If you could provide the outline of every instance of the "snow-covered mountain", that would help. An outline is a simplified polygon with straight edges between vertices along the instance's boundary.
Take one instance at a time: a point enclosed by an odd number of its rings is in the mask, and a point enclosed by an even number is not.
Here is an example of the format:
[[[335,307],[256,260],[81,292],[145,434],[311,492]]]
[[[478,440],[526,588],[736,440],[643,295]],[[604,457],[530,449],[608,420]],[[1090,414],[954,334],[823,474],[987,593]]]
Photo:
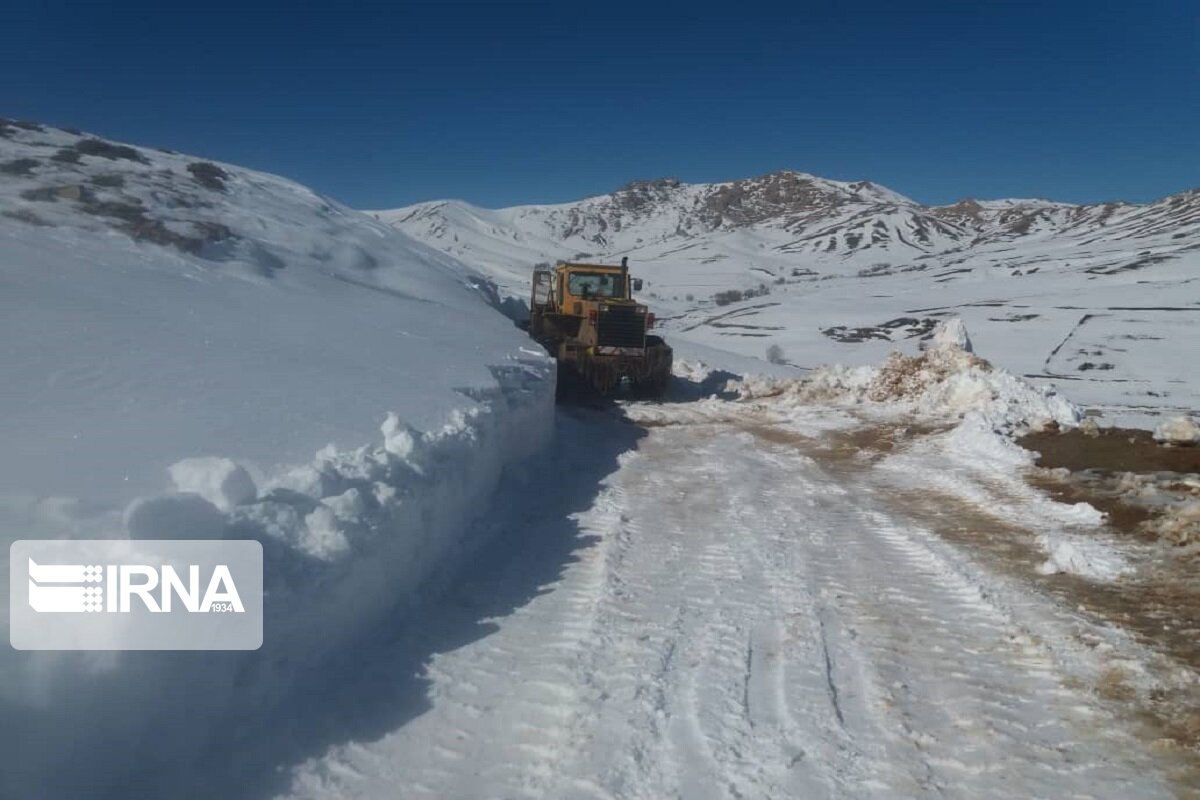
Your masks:
[[[1200,190],[1182,193],[1145,206],[1123,203],[1075,205],[1044,200],[964,200],[948,206],[926,206],[870,181],[842,183],[788,170],[750,179],[710,184],[686,184],[674,179],[634,182],[610,194],[566,204],[520,206],[496,210],[481,209],[461,201],[434,201],[394,210],[372,212],[377,218],[439,248],[499,270],[523,268],[529,259],[629,255],[633,261],[652,262],[687,251],[686,259],[707,264],[735,257],[735,242],[751,238],[765,252],[745,261],[741,269],[752,274],[755,261],[785,259],[792,263],[824,267],[824,274],[859,265],[913,261],[994,245],[1016,247],[1029,242],[1072,241],[1079,244],[1146,239],[1166,233],[1180,250],[1193,243],[1200,228]]]
[[[1123,203],[1074,205],[1043,200],[964,200],[949,206],[925,206],[869,181],[848,183],[787,171],[745,180],[711,184],[688,184],[670,180],[632,183],[614,193],[566,204],[486,210],[458,201],[430,202],[396,210],[372,212],[377,218],[484,271],[518,298],[527,292],[527,275],[533,263],[571,258],[609,260],[625,255],[646,284],[646,300],[657,305],[670,335],[761,357],[775,344],[787,360],[804,366],[830,362],[873,363],[900,340],[921,338],[941,316],[961,315],[986,351],[1010,367],[1035,378],[1072,381],[1071,396],[1129,422],[1146,422],[1146,415],[1200,405],[1200,390],[1186,366],[1200,343],[1200,190],[1187,191],[1146,205]]]

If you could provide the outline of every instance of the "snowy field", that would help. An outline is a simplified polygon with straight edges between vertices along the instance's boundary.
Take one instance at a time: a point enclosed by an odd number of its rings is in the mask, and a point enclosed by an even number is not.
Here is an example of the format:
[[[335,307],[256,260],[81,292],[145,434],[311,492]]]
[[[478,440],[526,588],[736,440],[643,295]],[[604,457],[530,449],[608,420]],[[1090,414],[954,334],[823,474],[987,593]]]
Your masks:
[[[750,208],[727,190],[643,186],[616,212],[604,202],[492,212],[436,204],[375,219],[278,177],[40,126],[0,122],[0,419],[0,530],[6,538],[258,538],[266,550],[266,642],[257,653],[0,653],[0,799],[51,798],[631,798],[1186,798],[1200,782],[1197,620],[1174,618],[1161,600],[1194,585],[1177,551],[1115,534],[1088,503],[1056,503],[1026,481],[1034,460],[1012,438],[1050,423],[1069,429],[1095,408],[1115,419],[1152,419],[1171,408],[1194,408],[1195,200],[1101,210],[1022,201],[933,213],[880,186],[783,179],[734,230],[712,220]],[[676,348],[676,376],[665,402],[554,408],[552,362],[511,323],[532,261],[597,251],[597,235],[640,267]],[[912,257],[895,270],[864,249],[883,207],[895,223],[877,249]],[[711,293],[757,287],[761,270],[771,293],[717,307]],[[836,239],[796,236],[820,218],[836,228]],[[785,224],[759,224],[778,210]]]

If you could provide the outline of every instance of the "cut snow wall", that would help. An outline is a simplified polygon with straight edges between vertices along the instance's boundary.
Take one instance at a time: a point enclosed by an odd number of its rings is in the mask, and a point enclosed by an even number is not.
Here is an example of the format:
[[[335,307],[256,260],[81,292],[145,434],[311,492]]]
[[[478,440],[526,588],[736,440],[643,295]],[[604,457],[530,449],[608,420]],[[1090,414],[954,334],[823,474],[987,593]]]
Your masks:
[[[441,428],[419,434],[389,416],[383,443],[347,452],[322,451],[313,462],[263,487],[260,497],[222,511],[195,491],[151,499],[131,509],[128,521],[135,530],[141,514],[191,527],[220,526],[214,533],[229,538],[257,538],[264,544],[266,585],[264,646],[256,652],[8,652],[0,658],[5,680],[0,687],[0,718],[9,722],[0,737],[0,798],[52,797],[167,796],[192,771],[235,769],[223,760],[204,761],[210,746],[248,735],[239,720],[256,721],[288,701],[289,693],[333,655],[368,641],[373,630],[408,603],[424,580],[473,544],[465,539],[476,519],[488,509],[504,470],[546,447],[553,433],[554,401],[553,362],[532,356],[528,361],[492,370],[498,385],[489,390],[463,390],[464,402]],[[216,458],[174,469],[175,480],[210,494],[236,488],[223,502],[237,501],[248,479]],[[227,475],[223,480],[201,474],[205,469]]]

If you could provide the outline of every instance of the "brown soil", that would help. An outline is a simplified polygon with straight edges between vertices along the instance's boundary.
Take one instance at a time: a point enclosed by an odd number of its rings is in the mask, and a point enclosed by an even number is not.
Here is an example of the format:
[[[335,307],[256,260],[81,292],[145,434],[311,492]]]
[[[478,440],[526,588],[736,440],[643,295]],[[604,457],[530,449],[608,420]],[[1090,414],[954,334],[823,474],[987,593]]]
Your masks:
[[[843,470],[853,470],[868,467],[915,438],[944,430],[934,426],[892,423],[873,423],[842,430],[824,432],[817,438],[786,430],[768,423],[752,425],[744,425],[743,429],[761,439],[776,444],[797,446],[813,452],[827,466],[836,466]]]
[[[1038,454],[1038,466],[1053,468],[1065,468],[1073,471],[1092,470],[1107,472],[1155,472],[1200,473],[1200,447],[1175,447],[1158,445],[1148,431],[1132,429],[1110,428],[1098,431],[1097,435],[1089,435],[1076,428],[1066,432],[1048,431],[1031,433],[1018,440],[1018,444]]]
[[[1086,502],[1107,515],[1107,522],[1113,528],[1123,533],[1141,535],[1147,538],[1154,538],[1141,526],[1156,516],[1156,511],[1128,500],[1117,494],[1104,493],[1098,487],[1085,485],[1079,481],[1066,480],[1048,473],[1037,473],[1030,476],[1030,483],[1046,492],[1054,499],[1062,503],[1071,504]]]
[[[1031,473],[1031,482],[1062,502],[1087,502],[1107,514],[1109,524],[1114,530],[1176,545],[1188,545],[1200,539],[1200,528],[1187,516],[1186,505],[1200,498],[1200,485],[1192,475],[1200,474],[1200,448],[1167,446],[1156,443],[1148,432],[1128,429],[1111,429],[1084,433],[1077,429],[1067,432],[1049,431],[1027,435],[1018,442],[1038,454],[1037,464],[1045,469]],[[1178,551],[1188,557],[1193,548]]]

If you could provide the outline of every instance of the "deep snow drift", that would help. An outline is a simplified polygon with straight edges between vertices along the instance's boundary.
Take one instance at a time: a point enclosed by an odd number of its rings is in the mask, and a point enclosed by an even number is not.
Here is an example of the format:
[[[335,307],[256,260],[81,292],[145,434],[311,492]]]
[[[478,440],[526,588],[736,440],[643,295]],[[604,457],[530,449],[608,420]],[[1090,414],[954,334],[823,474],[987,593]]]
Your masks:
[[[206,769],[204,749],[236,726],[243,736],[268,735],[253,724],[286,696],[294,681],[344,645],[355,642],[461,546],[459,538],[487,501],[505,468],[545,445],[552,433],[553,363],[489,303],[466,267],[357,212],[281,178],[167,152],[131,147],[36,124],[0,123],[0,410],[5,440],[0,462],[0,538],[256,538],[263,542],[267,560],[266,643],[258,653],[92,653],[2,653],[0,796],[92,796]]]

